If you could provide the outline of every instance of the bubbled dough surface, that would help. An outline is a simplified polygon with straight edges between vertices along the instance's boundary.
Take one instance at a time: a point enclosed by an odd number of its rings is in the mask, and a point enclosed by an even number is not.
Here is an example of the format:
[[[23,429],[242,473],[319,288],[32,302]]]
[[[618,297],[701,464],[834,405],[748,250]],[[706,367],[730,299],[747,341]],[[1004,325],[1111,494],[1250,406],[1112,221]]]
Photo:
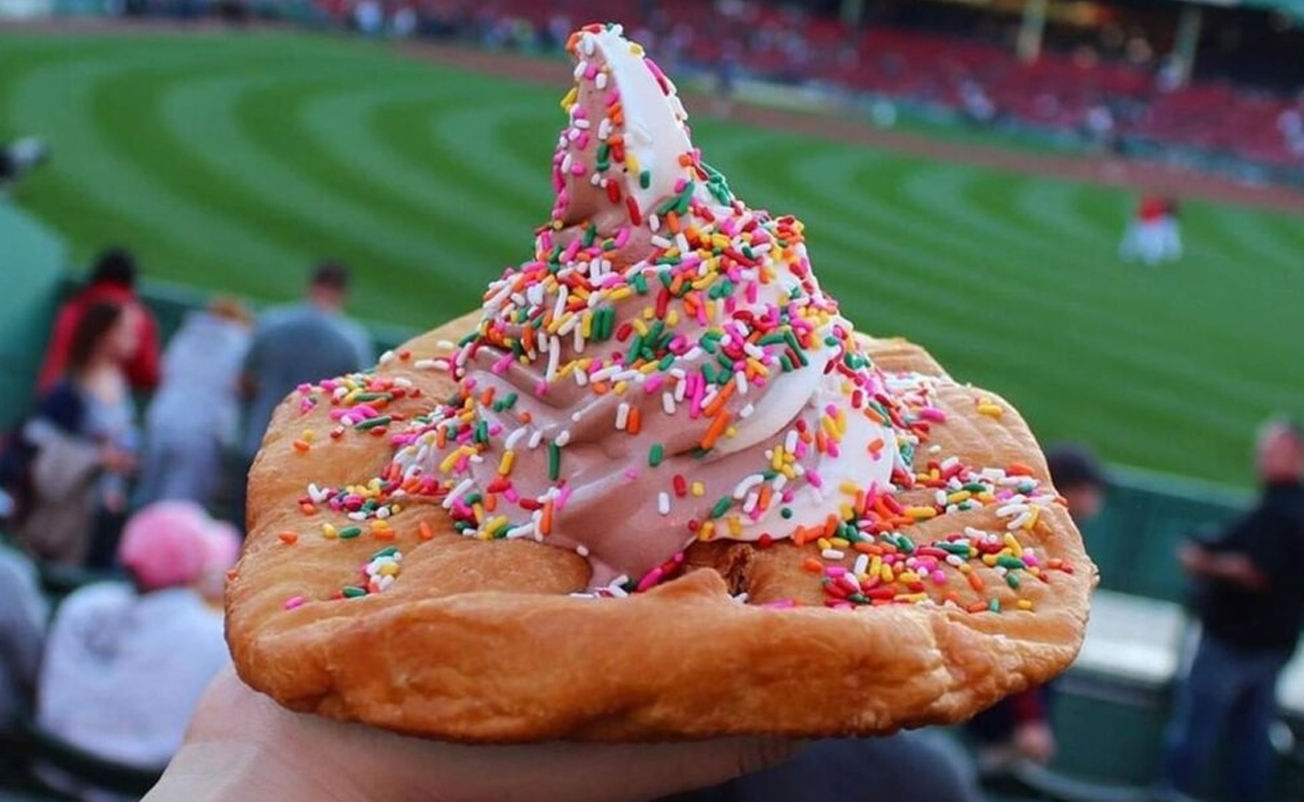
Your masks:
[[[824,609],[819,581],[800,566],[817,548],[781,541],[767,549],[726,542],[693,545],[687,556],[692,571],[645,594],[621,600],[576,599],[565,594],[585,588],[589,566],[574,553],[524,540],[481,542],[454,535],[438,503],[417,501],[390,519],[403,559],[401,576],[387,592],[360,599],[317,602],[351,581],[372,552],[385,545],[368,535],[340,542],[320,536],[321,523],[349,526],[347,517],[327,510],[306,517],[296,504],[310,482],[332,486],[363,481],[382,470],[392,454],[387,439],[349,429],[339,441],[329,441],[328,403],[301,414],[296,395],[277,410],[250,475],[249,539],[227,591],[227,638],[243,681],[288,707],[428,737],[471,742],[522,742],[558,738],[616,741],[700,738],[732,734],[773,734],[809,737],[890,732],[901,727],[961,721],[1010,693],[1048,679],[1069,665],[1081,645],[1095,573],[1069,516],[1058,506],[1046,509],[1036,530],[1020,533],[1021,542],[1075,564],[1075,574],[1053,572],[1051,583],[1024,581],[1019,597],[1034,600],[1035,613],[974,614],[936,606],[894,605],[848,612]],[[940,388],[937,402],[949,417],[931,430],[929,459],[955,456],[976,467],[1023,463],[1049,482],[1041,450],[1017,411],[992,393],[954,384]],[[479,319],[475,312],[410,341],[411,360],[392,360],[378,372],[409,378],[425,397],[394,401],[386,412],[415,415],[453,390],[447,373],[414,367],[418,359],[445,356],[437,343],[461,338]],[[901,339],[864,339],[868,352],[883,369],[942,375],[942,369],[924,350]],[[1002,532],[1004,523],[988,507],[938,517],[900,530],[917,542],[934,540],[969,525]],[[972,563],[995,595],[1011,606],[1017,597],[989,568]],[[814,606],[787,610],[763,610],[757,604],[790,597]],[[306,428],[316,430],[319,442],[305,455],[291,446]],[[974,408],[980,395],[1004,407],[1000,419],[978,414]],[[293,595],[311,600],[292,612],[282,606]],[[965,602],[974,600],[966,583],[951,580]],[[728,593],[746,589],[752,603],[739,605]],[[424,520],[437,535],[427,542],[417,534]],[[279,541],[284,530],[300,533],[294,546]]]

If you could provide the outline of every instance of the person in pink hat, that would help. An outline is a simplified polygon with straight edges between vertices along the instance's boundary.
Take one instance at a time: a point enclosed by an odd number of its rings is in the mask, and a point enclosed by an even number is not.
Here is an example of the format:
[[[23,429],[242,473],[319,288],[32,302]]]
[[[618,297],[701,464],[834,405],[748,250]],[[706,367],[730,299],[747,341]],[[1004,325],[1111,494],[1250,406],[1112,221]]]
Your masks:
[[[147,768],[163,767],[179,747],[188,721],[206,686],[228,661],[219,604],[222,576],[238,557],[239,537],[231,525],[213,520],[196,504],[184,501],[165,501],[146,506],[129,519],[118,549],[118,559],[130,574],[132,582],[103,582],[83,587],[69,596],[58,609],[48,639],[38,689],[37,724],[47,732],[91,753],[120,763]],[[86,789],[69,788],[75,794]]]

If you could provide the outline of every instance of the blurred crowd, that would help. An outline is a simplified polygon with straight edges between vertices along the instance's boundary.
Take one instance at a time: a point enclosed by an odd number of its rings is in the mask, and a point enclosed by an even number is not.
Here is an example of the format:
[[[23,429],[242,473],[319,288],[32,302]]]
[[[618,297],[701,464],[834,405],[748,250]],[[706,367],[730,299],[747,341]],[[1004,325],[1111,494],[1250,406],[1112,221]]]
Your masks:
[[[887,103],[902,101],[943,108],[981,125],[1031,128],[1061,133],[1106,148],[1126,148],[1129,142],[1191,148],[1274,166],[1297,165],[1304,159],[1304,99],[1298,94],[1218,80],[1183,81],[1180,64],[1143,35],[1105,28],[1096,42],[1066,42],[1063,48],[1048,47],[1032,63],[1019,60],[1008,40],[1011,28],[953,31],[876,21],[852,28],[831,15],[814,13],[800,6],[726,0],[607,1],[571,0],[543,5],[523,0],[316,0],[328,16],[366,35],[457,39],[488,47],[544,52],[560,49],[574,26],[596,19],[621,20],[634,39],[643,43],[677,71],[687,68],[711,74],[726,91],[740,78],[819,87],[838,95],[869,95]]]
[[[240,549],[245,477],[276,404],[302,382],[361,370],[376,360],[367,331],[342,314],[351,276],[343,264],[325,262],[310,272],[302,302],[267,310],[256,318],[240,301],[220,297],[191,312],[163,348],[158,323],[136,291],[137,265],[131,251],[113,247],[98,255],[81,289],[60,305],[41,367],[32,411],[0,443],[0,579],[7,590],[0,612],[0,735],[21,724],[95,757],[132,767],[159,769],[173,756],[203,690],[228,660],[223,634],[221,599],[224,573],[234,565]],[[34,767],[44,784],[88,799],[105,797],[52,766]],[[51,617],[47,592],[53,583],[56,596],[71,589]]]

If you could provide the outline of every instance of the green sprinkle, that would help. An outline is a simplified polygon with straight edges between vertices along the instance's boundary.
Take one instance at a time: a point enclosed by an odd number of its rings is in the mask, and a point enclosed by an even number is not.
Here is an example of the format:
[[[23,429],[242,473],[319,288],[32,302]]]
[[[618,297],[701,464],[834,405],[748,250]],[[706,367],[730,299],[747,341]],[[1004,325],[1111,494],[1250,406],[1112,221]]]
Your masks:
[[[650,449],[648,457],[648,462],[651,467],[656,467],[660,465],[663,460],[664,454],[664,450],[662,444],[656,443]]]
[[[641,188],[646,189],[650,187],[651,174],[649,170],[642,170],[639,175],[639,183]]]
[[[788,507],[782,507],[780,513],[782,518],[786,519],[790,519],[793,517],[794,513],[792,509]]]
[[[1000,601],[996,597],[989,600],[987,607],[988,611],[996,613],[1000,613],[1002,609]]]
[[[342,595],[347,598],[360,598],[368,595],[368,591],[364,588],[352,585],[342,587]]]
[[[1025,564],[1021,559],[1010,556],[999,556],[996,561],[999,566],[1009,569],[1022,570],[1026,568]]]
[[[363,421],[355,425],[355,430],[367,430],[378,427],[388,425],[392,420],[392,416],[380,416]]]
[[[714,519],[720,517],[726,513],[732,504],[732,498],[728,494],[720,498],[713,507],[710,512],[710,517]]]
[[[361,535],[363,530],[358,526],[350,526],[343,529],[339,530],[338,535],[339,539],[350,539],[355,538]]]
[[[1017,575],[1013,573],[1006,573],[1005,578],[1006,583],[1013,589],[1017,590],[1020,586],[1020,581]]]
[[[549,443],[549,479],[555,481],[559,479],[560,473],[561,450],[554,441]]]
[[[393,556],[398,553],[398,548],[395,546],[389,546],[378,551],[373,554],[370,559],[374,560],[386,557]]]

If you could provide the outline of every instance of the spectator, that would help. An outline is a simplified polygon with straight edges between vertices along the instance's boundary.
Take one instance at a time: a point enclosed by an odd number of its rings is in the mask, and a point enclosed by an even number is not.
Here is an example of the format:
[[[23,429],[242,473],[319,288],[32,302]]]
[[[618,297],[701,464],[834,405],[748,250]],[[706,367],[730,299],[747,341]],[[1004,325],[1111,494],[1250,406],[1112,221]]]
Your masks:
[[[48,609],[38,586],[36,569],[24,555],[0,541],[0,587],[4,587],[5,601],[0,606],[0,734],[9,730],[33,699]]]
[[[966,732],[976,743],[980,768],[986,774],[999,774],[1009,770],[1017,761],[1030,761],[1040,764],[1050,763],[1056,752],[1056,740],[1050,724],[1049,711],[1052,693],[1052,685],[1043,685],[1012,695],[975,717],[965,725]],[[1060,446],[1047,451],[1047,463],[1054,487],[1066,501],[1069,513],[1079,524],[1098,516],[1103,501],[1107,482],[1103,469],[1091,452],[1076,446]]]
[[[221,613],[198,588],[212,584],[208,577],[221,576],[237,557],[238,537],[230,525],[214,522],[197,506],[188,502],[160,502],[138,511],[128,523],[117,556],[130,573],[134,582],[102,582],[79,588],[63,602],[52,625],[40,680],[37,723],[49,734],[107,760],[143,768],[161,768],[179,748],[189,719],[207,685],[228,661]],[[49,776],[50,781],[75,793],[68,779]]]
[[[123,248],[111,248],[102,252],[96,260],[86,286],[62,306],[57,315],[50,344],[38,376],[38,391],[48,390],[63,376],[68,360],[74,333],[89,308],[98,303],[108,303],[133,308],[136,331],[134,348],[120,357],[132,388],[139,390],[152,390],[159,382],[159,341],[156,322],[151,314],[140,302],[134,288],[138,268],[133,255]]]
[[[1276,713],[1275,686],[1282,669],[1294,653],[1304,619],[1304,584],[1299,580],[1298,567],[1304,555],[1304,431],[1294,422],[1274,421],[1264,427],[1257,441],[1257,469],[1263,492],[1256,507],[1214,538],[1190,540],[1179,552],[1180,563],[1197,584],[1196,614],[1202,627],[1194,658],[1177,694],[1173,716],[1166,734],[1161,786],[1165,793],[1194,794],[1224,735],[1233,749],[1225,775],[1235,782],[1235,798],[1244,802],[1260,802],[1269,798],[1275,758],[1268,734]]]
[[[17,140],[6,145],[0,145],[0,192],[3,192],[38,165],[48,158],[48,149],[42,140],[31,137]]]
[[[302,383],[358,371],[375,362],[372,345],[364,329],[344,316],[342,311],[349,289],[349,271],[340,263],[326,262],[317,267],[311,277],[305,302],[267,312],[256,326],[243,369],[245,389],[251,400],[243,446],[246,472],[260,448],[264,432],[276,407],[284,397]]]
[[[164,352],[162,383],[147,412],[144,458],[137,499],[141,504],[168,499],[185,499],[207,507],[213,502],[221,473],[223,448],[235,446],[238,424],[238,392],[241,367],[249,344],[251,318],[247,309],[236,301],[218,299],[205,310],[191,312]]]
[[[94,539],[111,547],[114,518],[125,512],[127,479],[134,469],[137,436],[132,399],[123,368],[124,356],[136,352],[139,308],[97,302],[80,311],[68,348],[66,376],[43,395],[32,418],[23,426],[11,460],[20,464],[5,471],[18,494],[18,537],[25,550],[37,557],[75,566],[85,562]],[[109,559],[92,554],[94,564],[105,568]]]

